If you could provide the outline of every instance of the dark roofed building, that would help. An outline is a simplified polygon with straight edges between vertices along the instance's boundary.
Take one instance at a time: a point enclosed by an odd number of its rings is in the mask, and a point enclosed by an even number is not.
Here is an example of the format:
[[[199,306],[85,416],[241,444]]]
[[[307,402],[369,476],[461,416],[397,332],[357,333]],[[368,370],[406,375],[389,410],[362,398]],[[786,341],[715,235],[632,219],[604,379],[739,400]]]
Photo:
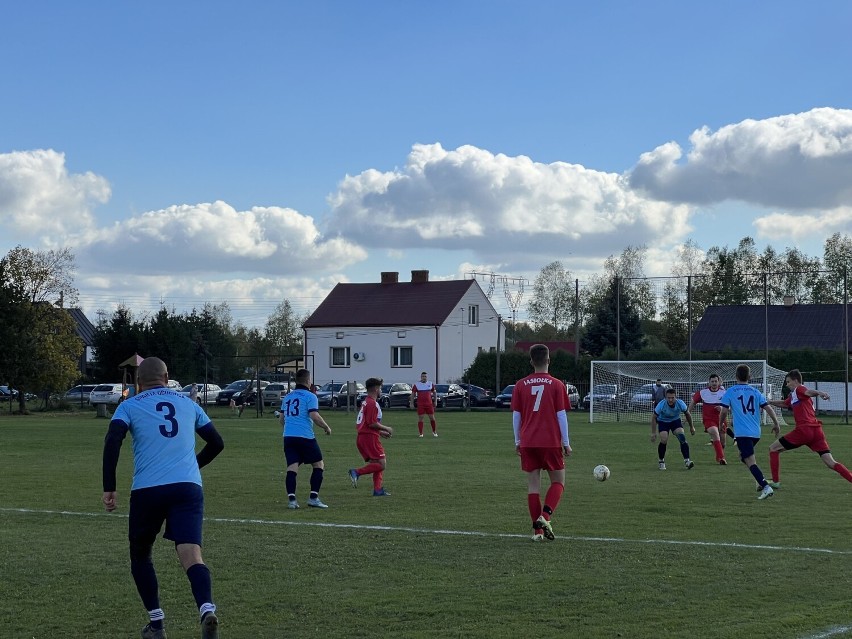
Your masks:
[[[782,305],[709,306],[692,335],[692,346],[695,351],[748,350],[798,349],[811,348],[825,350],[843,350],[846,338],[844,308],[843,304],[792,304]]]
[[[84,345],[83,352],[79,359],[79,368],[81,376],[86,377],[91,373],[90,368],[90,363],[92,360],[92,351],[94,344],[95,327],[81,309],[77,308],[67,308],[66,310],[74,322],[76,335],[81,339]]]

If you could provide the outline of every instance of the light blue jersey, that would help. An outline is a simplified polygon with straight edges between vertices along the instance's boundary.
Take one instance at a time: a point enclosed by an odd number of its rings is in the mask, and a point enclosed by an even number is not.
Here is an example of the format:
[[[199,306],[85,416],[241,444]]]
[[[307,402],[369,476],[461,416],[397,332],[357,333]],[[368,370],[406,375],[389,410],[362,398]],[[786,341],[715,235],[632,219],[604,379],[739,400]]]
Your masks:
[[[298,437],[310,439],[315,439],[314,426],[310,413],[318,410],[318,397],[308,389],[303,387],[298,387],[282,398],[281,410],[284,420],[283,437]]]
[[[111,420],[123,422],[131,432],[135,467],[132,490],[175,483],[190,482],[201,485],[201,475],[196,458],[196,430],[212,423],[201,407],[186,396],[166,388],[160,387],[144,391],[120,403]]]
[[[663,422],[671,422],[680,419],[681,414],[687,410],[687,406],[682,399],[676,399],[673,406],[670,407],[667,400],[662,400],[655,406],[655,412],[657,416],[657,420]]]
[[[768,403],[761,391],[746,383],[739,383],[728,388],[722,398],[721,403],[730,409],[733,417],[733,429],[736,437],[745,437],[760,438],[761,434],[760,427],[761,418],[760,411]]]

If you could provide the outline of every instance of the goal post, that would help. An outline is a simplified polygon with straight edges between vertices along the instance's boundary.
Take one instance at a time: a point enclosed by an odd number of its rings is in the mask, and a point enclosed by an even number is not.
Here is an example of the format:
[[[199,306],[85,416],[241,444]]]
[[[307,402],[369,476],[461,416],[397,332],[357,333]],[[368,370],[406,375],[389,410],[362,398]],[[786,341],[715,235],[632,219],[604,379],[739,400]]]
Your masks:
[[[591,361],[590,392],[584,400],[584,409],[588,405],[590,423],[619,421],[648,422],[653,406],[653,386],[657,379],[676,390],[678,397],[688,404],[694,392],[705,387],[711,374],[719,375],[723,387],[727,388],[736,383],[735,369],[743,363],[751,368],[750,384],[755,386],[770,400],[781,398],[786,372],[770,366],[766,360],[683,360],[679,361]],[[696,425],[701,424],[700,409],[694,412]],[[778,420],[784,423],[777,408]]]

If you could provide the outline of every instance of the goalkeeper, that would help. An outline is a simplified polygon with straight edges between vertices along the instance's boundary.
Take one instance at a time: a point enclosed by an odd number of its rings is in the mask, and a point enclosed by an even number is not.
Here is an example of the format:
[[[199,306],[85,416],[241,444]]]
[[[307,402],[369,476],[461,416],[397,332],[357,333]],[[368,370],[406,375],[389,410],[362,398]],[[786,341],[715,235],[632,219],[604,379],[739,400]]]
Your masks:
[[[681,452],[684,459],[684,465],[687,470],[693,468],[694,463],[690,458],[689,446],[686,440],[680,416],[684,414],[689,425],[691,436],[696,433],[690,413],[686,411],[688,406],[681,400],[676,397],[676,392],[672,387],[666,390],[666,398],[657,404],[652,414],[651,425],[651,443],[655,442],[659,431],[660,440],[658,445],[659,469],[666,470],[665,457],[669,433],[673,433],[680,443]]]

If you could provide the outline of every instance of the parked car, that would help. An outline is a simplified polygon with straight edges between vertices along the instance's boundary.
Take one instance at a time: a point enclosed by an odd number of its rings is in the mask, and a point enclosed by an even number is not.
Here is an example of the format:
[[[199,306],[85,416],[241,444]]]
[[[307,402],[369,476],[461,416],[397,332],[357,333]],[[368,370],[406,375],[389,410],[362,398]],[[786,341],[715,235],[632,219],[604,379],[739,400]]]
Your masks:
[[[633,410],[646,410],[650,411],[653,405],[654,394],[655,390],[655,383],[649,383],[638,387],[629,400],[629,407]],[[671,387],[669,384],[662,384],[667,389]],[[681,398],[688,403],[690,398]]]
[[[257,391],[257,380],[244,379],[235,381],[229,384],[221,390],[216,399],[216,405],[224,406],[229,404],[232,398],[237,403],[242,403],[247,399],[252,399],[249,397],[245,397],[243,393],[248,389]],[[260,385],[261,391],[269,385],[269,381],[261,380]]]
[[[216,384],[207,384],[197,383],[184,386],[179,392],[190,397],[193,386],[196,386],[196,402],[201,405],[210,404],[215,404],[218,396],[222,389]]]
[[[0,401],[12,401],[16,399],[19,391],[13,389],[9,389],[9,387],[4,385],[5,386],[0,386]]]
[[[90,393],[95,389],[96,385],[93,384],[89,385],[78,385],[68,390],[62,397],[63,400],[69,403],[83,404],[88,405],[90,402]]]
[[[382,388],[378,401],[379,405],[383,408],[394,407],[409,407],[411,402],[412,390],[411,384],[400,382],[391,384],[383,384]],[[366,392],[359,393],[356,402],[356,406],[360,407],[363,401],[366,396]]]
[[[512,396],[515,385],[511,384],[505,387],[494,399],[494,404],[496,408],[510,407],[511,403]]]
[[[458,385],[467,392],[468,398],[468,402],[470,407],[483,406],[488,406],[493,405],[494,401],[491,391],[475,385],[463,383]]]
[[[264,405],[273,405],[280,406],[282,397],[287,394],[290,390],[288,383],[275,382],[271,383],[262,390],[262,396]]]
[[[580,407],[580,396],[577,388],[573,385],[565,383],[566,390],[568,397],[570,403],[571,409],[576,410]]]
[[[436,396],[436,405],[439,409],[451,406],[463,407],[467,405],[467,396],[465,390],[457,384],[435,384]]]
[[[99,404],[115,405],[119,404],[122,399],[123,388],[121,383],[110,383],[106,384],[98,384],[91,392],[89,398],[89,403],[95,406]]]
[[[358,382],[350,383],[345,382],[337,383],[328,382],[317,390],[318,406],[327,406],[334,408],[350,405],[356,408],[358,395],[362,394],[366,395],[366,388],[363,383]]]
[[[172,389],[170,390],[180,391],[184,388],[183,385],[181,385],[179,381],[175,380],[169,379],[167,384],[167,388]]]
[[[583,398],[582,405],[584,410],[589,410],[593,403],[595,410],[613,411],[626,408],[627,399],[626,398],[627,393],[619,388],[616,384],[598,384],[593,387],[592,391]]]

